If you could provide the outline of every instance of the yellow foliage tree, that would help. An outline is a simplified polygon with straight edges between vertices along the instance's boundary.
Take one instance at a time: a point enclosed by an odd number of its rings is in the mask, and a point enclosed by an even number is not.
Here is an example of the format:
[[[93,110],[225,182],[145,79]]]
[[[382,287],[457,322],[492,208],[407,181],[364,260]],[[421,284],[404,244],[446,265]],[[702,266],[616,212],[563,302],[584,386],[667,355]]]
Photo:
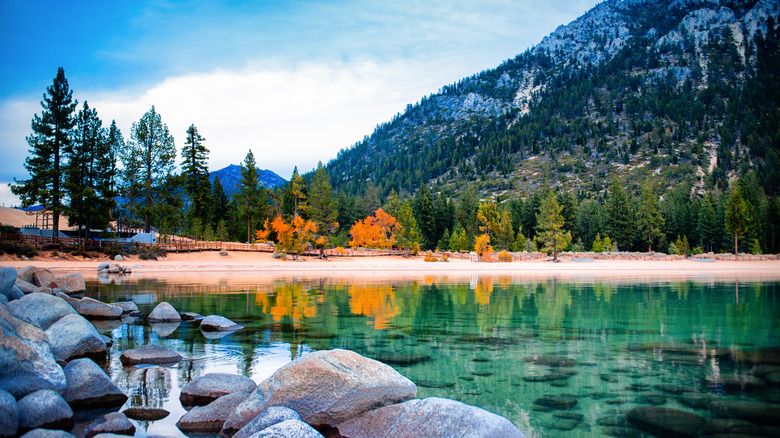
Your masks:
[[[401,227],[393,216],[386,213],[381,208],[376,210],[375,214],[355,223],[350,230],[351,237],[350,246],[353,248],[362,247],[380,249],[388,249],[392,247],[396,238],[395,234]]]
[[[475,247],[475,251],[478,255],[478,259],[482,261],[487,256],[493,252],[493,248],[490,244],[490,238],[487,234],[483,234],[476,238]]]
[[[301,217],[297,216],[292,219],[291,223],[287,223],[281,216],[277,216],[269,225],[266,219],[264,230],[256,230],[256,235],[259,240],[267,240],[271,230],[276,233],[277,243],[283,252],[291,254],[297,259],[310,244],[315,243],[320,244],[321,236],[316,236],[317,228],[316,224],[310,220],[305,220]]]

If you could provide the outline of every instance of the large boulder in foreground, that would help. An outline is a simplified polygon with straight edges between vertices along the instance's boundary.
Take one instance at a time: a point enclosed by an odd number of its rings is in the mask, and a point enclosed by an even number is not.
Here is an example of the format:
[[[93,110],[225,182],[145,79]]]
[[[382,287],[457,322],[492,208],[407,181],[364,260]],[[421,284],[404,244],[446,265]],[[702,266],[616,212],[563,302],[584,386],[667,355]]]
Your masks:
[[[27,432],[20,438],[76,438],[75,436],[69,433],[62,430],[56,430],[48,429],[38,428]]]
[[[84,358],[71,361],[64,368],[67,384],[63,397],[73,409],[82,409],[115,407],[123,405],[128,398],[114,383],[101,367],[89,358]]]
[[[105,354],[107,348],[105,342],[93,325],[82,316],[75,314],[70,314],[63,317],[49,327],[45,332],[48,337],[52,351],[56,360],[61,363],[66,363],[73,359],[85,357],[99,357]]]
[[[19,430],[24,431],[39,428],[69,430],[74,426],[74,415],[72,410],[60,394],[52,390],[45,389],[37,391],[29,394],[19,400],[17,404],[17,408],[19,416]]]
[[[3,390],[0,390],[0,437],[14,437],[17,435],[18,423],[18,416],[15,398],[9,393]]]
[[[15,268],[11,267],[0,267],[0,294],[4,295],[10,299],[13,296],[12,291],[14,286],[17,279],[17,272]]]
[[[120,355],[120,359],[123,365],[128,366],[140,364],[156,364],[156,365],[177,363],[182,360],[182,356],[174,351],[155,345],[148,344],[137,348],[126,350]]]
[[[60,392],[66,387],[66,380],[62,369],[54,359],[46,334],[38,327],[14,317],[5,306],[0,304],[0,387],[12,394],[18,399],[28,394],[41,389],[51,389]]]
[[[44,330],[48,329],[51,325],[63,317],[70,314],[77,314],[71,305],[61,298],[50,294],[36,292],[26,295],[21,299],[9,302],[8,309],[13,315],[22,320],[32,323]]]
[[[302,421],[293,419],[280,422],[260,431],[252,437],[256,438],[324,438],[323,435],[306,423]]]
[[[236,433],[232,438],[250,438],[255,434],[276,424],[289,420],[294,420],[301,421],[300,415],[291,409],[280,406],[271,406],[259,414]]]
[[[282,367],[270,377],[259,384],[257,389],[241,404],[225,423],[222,433],[226,436],[232,436],[259,413],[271,406],[286,406],[298,412],[303,420],[312,425],[336,425],[371,409],[413,399],[417,393],[416,385],[389,366],[347,350],[335,349],[307,354]]]
[[[431,397],[432,398],[410,400],[400,404],[392,405],[369,411],[338,425],[339,433],[350,438],[371,437],[380,437],[407,438],[426,436],[452,436],[467,437],[524,438],[524,434],[507,419],[479,408],[464,404],[453,400]]]
[[[180,430],[186,434],[196,433],[201,434],[211,433],[216,434],[221,430],[225,421],[236,408],[241,403],[250,395],[245,392],[238,392],[218,398],[206,406],[199,406],[193,408],[180,418],[176,425]]]
[[[167,302],[161,302],[151,312],[148,317],[148,321],[165,322],[181,322],[181,316],[172,305]]]
[[[211,373],[200,377],[188,383],[181,389],[180,400],[183,406],[199,406],[208,404],[220,397],[231,393],[240,392],[250,393],[255,390],[257,386],[253,380],[244,376],[222,373]]]

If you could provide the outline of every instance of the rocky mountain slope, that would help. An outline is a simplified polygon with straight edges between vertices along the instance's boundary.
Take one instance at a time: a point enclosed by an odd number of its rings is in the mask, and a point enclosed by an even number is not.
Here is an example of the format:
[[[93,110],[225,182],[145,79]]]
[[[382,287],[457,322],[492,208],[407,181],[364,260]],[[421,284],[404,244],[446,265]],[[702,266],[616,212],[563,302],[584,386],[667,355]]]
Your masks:
[[[241,175],[240,170],[241,166],[232,164],[224,168],[209,173],[209,179],[213,187],[214,179],[218,176],[227,196],[231,198],[241,181]],[[286,183],[287,181],[272,171],[267,169],[259,170],[260,182],[266,189],[271,189]]]
[[[472,182],[485,195],[526,193],[542,186],[600,192],[614,176],[638,184],[650,178],[662,189],[687,181],[701,189],[727,186],[732,178],[753,171],[769,195],[780,192],[780,60],[778,21],[780,2],[769,0],[607,0],[566,26],[560,27],[534,47],[497,67],[447,86],[407,108],[404,113],[383,124],[361,142],[342,151],[326,166],[336,189],[359,195],[369,184],[386,194],[390,189],[410,193],[425,183],[454,194]]]

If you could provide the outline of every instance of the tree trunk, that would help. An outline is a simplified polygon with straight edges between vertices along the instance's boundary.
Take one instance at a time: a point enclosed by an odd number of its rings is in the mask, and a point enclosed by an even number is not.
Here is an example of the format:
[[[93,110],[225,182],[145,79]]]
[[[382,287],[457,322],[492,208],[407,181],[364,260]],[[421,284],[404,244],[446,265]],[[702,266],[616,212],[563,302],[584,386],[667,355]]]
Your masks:
[[[247,223],[247,244],[250,244],[251,242],[251,218],[248,218]]]
[[[737,232],[734,233],[735,241],[735,256],[738,256],[738,236]]]

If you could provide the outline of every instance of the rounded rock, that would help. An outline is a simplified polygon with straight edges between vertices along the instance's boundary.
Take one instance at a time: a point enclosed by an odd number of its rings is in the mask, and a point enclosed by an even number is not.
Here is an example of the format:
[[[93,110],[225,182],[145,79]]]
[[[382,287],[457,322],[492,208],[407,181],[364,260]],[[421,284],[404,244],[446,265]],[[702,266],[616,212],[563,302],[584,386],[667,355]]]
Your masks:
[[[249,438],[259,432],[276,424],[289,420],[296,420],[301,421],[300,415],[291,409],[281,406],[272,406],[261,412],[234,435],[233,438]]]
[[[86,409],[100,407],[110,407],[121,406],[128,398],[101,368],[91,359],[85,358],[73,360],[63,368],[68,383],[62,397],[75,409]]]
[[[150,321],[169,322],[181,322],[181,316],[172,305],[167,302],[161,302],[155,307],[149,315],[147,319]]]
[[[33,324],[44,330],[48,329],[51,325],[66,315],[77,313],[65,300],[54,295],[36,292],[26,295],[22,298],[11,302],[7,306],[9,311],[15,316],[20,319]]]
[[[206,331],[233,331],[241,329],[243,327],[224,317],[216,315],[209,315],[202,319],[200,325],[201,330]]]
[[[56,430],[48,429],[38,428],[27,432],[20,438],[77,438],[68,432],[61,430]]]
[[[88,357],[99,357],[105,354],[107,348],[104,341],[93,325],[82,316],[75,314],[70,314],[63,317],[49,327],[45,332],[49,340],[52,352],[56,360],[61,363],[65,363],[75,358]]]
[[[92,424],[86,432],[86,438],[92,438],[100,434],[134,435],[135,431],[135,427],[123,413],[119,412],[112,412],[104,415]]]
[[[178,362],[182,360],[182,356],[175,352],[156,345],[147,345],[140,347],[124,351],[120,356],[121,363],[127,366],[141,364],[170,364]]]
[[[70,407],[60,394],[52,390],[45,389],[31,393],[20,399],[17,403],[17,408],[19,415],[19,429],[23,431],[39,428],[69,430],[73,427],[74,421],[74,414]]]
[[[415,384],[389,366],[347,350],[336,349],[310,353],[302,356],[282,367],[260,384],[247,400],[243,402],[227,420],[222,433],[227,436],[231,436],[245,425],[260,412],[271,406],[286,406],[298,412],[303,420],[312,425],[335,425],[371,409],[412,399],[418,394]]]
[[[180,430],[186,434],[193,433],[218,433],[222,428],[225,421],[245,399],[250,395],[244,392],[237,392],[219,398],[207,405],[195,407],[180,418],[176,425]]]
[[[180,398],[182,405],[187,406],[199,406],[208,404],[220,397],[236,392],[240,392],[251,393],[257,386],[253,380],[244,376],[221,373],[210,373],[193,380],[182,387]]]
[[[0,437],[16,437],[18,426],[18,419],[17,404],[15,398],[8,392],[0,389]]]

